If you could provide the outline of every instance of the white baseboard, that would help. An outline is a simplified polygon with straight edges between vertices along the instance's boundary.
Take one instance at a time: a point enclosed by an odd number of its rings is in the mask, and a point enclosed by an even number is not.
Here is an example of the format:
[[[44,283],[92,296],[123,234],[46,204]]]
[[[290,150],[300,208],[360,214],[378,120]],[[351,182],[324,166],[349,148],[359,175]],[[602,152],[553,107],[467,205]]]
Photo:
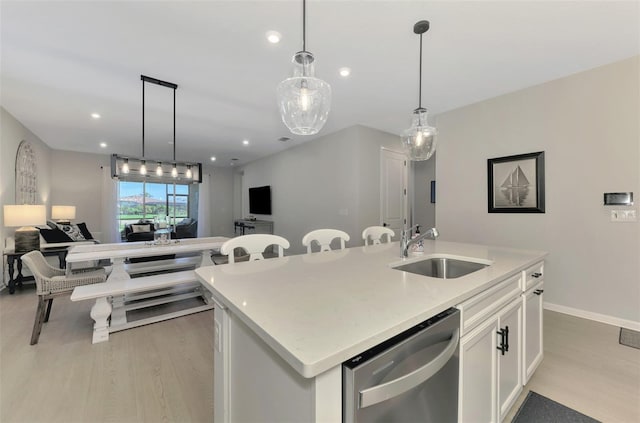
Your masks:
[[[543,303],[543,308],[548,310],[570,315],[611,325],[625,328],[637,331],[640,331],[640,322],[623,319],[616,317],[583,310],[565,306],[546,302]]]

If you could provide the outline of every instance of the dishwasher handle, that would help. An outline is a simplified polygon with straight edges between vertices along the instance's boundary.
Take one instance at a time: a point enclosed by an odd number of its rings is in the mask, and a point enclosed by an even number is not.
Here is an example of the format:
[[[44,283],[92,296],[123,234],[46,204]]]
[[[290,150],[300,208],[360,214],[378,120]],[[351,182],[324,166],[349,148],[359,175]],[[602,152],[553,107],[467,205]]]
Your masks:
[[[444,350],[436,357],[431,361],[423,366],[409,373],[388,382],[359,391],[359,408],[364,408],[397,396],[421,384],[430,378],[445,366],[457,349],[459,341],[459,329],[456,329]]]

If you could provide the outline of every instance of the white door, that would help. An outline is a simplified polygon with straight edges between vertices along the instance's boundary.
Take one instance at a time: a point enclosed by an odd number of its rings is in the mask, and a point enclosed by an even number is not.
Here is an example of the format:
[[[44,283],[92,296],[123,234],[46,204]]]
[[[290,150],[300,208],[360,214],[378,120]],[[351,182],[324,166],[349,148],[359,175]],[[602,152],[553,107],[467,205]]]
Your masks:
[[[381,177],[380,182],[381,195],[380,214],[380,224],[390,228],[394,231],[396,235],[395,239],[399,239],[400,232],[404,227],[406,223],[407,197],[407,191],[408,169],[406,156],[402,153],[382,148],[380,155],[380,173]]]

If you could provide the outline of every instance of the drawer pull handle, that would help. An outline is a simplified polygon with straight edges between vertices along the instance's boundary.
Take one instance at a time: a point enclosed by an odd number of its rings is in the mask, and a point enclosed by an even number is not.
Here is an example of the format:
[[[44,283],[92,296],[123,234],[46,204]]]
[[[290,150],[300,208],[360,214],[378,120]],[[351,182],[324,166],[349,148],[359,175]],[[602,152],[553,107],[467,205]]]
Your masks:
[[[501,351],[501,355],[505,355],[505,352],[508,351],[508,345],[506,339],[508,335],[508,328],[507,326],[506,330],[501,328],[500,330],[496,332],[500,337],[500,343],[496,348]]]
[[[539,296],[540,295],[545,291],[542,289],[538,289],[533,292],[534,294]]]
[[[532,274],[533,279],[534,278],[538,278],[542,276],[542,273],[536,272]]]

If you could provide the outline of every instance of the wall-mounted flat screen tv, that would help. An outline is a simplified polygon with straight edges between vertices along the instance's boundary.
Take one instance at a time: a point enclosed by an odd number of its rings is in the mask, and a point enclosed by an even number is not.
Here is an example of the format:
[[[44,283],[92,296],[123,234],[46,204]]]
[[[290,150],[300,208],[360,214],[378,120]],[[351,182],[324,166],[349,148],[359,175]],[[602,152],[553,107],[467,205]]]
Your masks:
[[[271,215],[271,186],[263,186],[261,187],[257,187],[249,188],[249,213],[254,214]]]

